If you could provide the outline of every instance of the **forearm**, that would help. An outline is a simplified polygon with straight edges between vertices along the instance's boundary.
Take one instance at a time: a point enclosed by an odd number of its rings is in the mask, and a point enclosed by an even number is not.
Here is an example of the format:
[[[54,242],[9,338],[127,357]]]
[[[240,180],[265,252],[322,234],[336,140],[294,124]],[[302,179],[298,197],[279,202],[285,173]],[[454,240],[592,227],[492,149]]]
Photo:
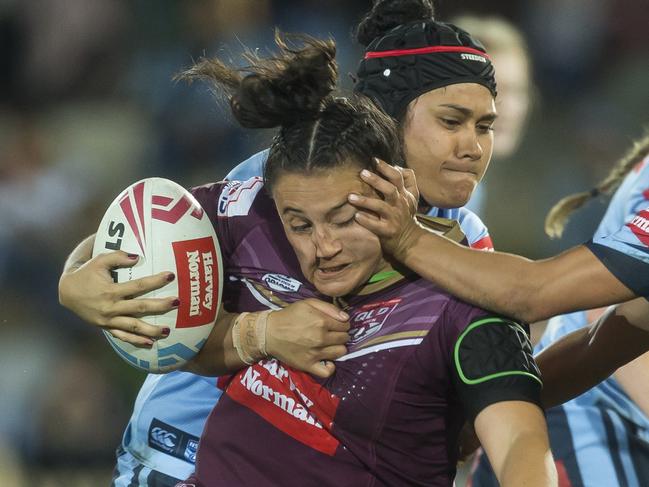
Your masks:
[[[547,436],[532,432],[521,432],[512,441],[509,452],[504,461],[499,479],[500,485],[504,487],[548,487],[557,485],[556,470],[548,442]]]
[[[484,308],[529,322],[535,322],[558,314],[581,309],[588,309],[625,301],[634,297],[633,293],[618,281],[590,251],[582,245],[550,259],[534,261],[516,255],[499,252],[487,252],[470,249],[420,228],[410,239],[407,246],[394,257],[414,271],[460,298]]]
[[[424,278],[433,282],[457,296],[478,306],[527,321],[536,321],[529,319],[530,307],[524,296],[537,294],[541,285],[532,280],[534,263],[528,259],[510,254],[476,251],[424,230],[419,230],[406,250],[396,256],[401,262]]]
[[[639,408],[649,417],[649,352],[644,354],[616,371],[614,376],[623,389]]]
[[[236,318],[239,314],[231,313],[221,310],[219,313],[218,318],[206,342],[200,351],[184,366],[183,370],[200,375],[209,376],[218,376],[239,370],[247,365],[240,358],[233,344],[232,335],[232,329]]]
[[[615,370],[649,350],[649,333],[633,325],[625,311],[628,307],[612,308],[605,313],[594,326],[580,329],[562,338],[539,354],[536,359],[544,381],[542,399],[545,409],[565,402],[586,391],[611,375]]]

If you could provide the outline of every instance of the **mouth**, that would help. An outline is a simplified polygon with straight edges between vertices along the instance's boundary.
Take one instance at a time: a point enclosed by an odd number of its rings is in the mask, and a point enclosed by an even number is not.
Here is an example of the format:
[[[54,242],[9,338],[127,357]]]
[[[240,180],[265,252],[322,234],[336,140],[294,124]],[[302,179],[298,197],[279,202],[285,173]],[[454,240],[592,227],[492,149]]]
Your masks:
[[[336,277],[347,269],[351,264],[343,264],[335,266],[317,267],[316,272],[317,276],[321,279],[325,279],[332,278]]]
[[[443,168],[449,172],[463,174],[477,175],[477,172],[471,169],[467,168],[453,167],[447,167],[449,166]]]

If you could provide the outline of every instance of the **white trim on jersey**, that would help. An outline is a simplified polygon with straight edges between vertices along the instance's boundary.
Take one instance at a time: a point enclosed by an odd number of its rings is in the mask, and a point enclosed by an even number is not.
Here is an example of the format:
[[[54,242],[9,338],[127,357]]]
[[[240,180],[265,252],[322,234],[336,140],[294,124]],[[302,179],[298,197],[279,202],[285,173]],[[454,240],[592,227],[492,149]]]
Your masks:
[[[386,349],[395,348],[406,346],[410,346],[419,345],[423,340],[423,338],[417,338],[413,339],[408,339],[398,340],[380,344],[353,352],[343,356],[335,361],[344,361],[362,356],[382,350]]]

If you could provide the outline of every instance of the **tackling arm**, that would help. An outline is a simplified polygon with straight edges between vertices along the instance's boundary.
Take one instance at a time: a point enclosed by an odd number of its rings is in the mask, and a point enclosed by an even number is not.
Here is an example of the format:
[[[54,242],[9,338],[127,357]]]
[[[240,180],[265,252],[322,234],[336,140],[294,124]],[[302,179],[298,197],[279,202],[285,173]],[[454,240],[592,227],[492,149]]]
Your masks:
[[[617,369],[649,350],[649,302],[643,298],[639,298],[606,311],[593,326],[582,328],[562,338],[535,357],[545,383],[542,393],[543,406],[547,408],[555,406],[573,398],[605,379]]]

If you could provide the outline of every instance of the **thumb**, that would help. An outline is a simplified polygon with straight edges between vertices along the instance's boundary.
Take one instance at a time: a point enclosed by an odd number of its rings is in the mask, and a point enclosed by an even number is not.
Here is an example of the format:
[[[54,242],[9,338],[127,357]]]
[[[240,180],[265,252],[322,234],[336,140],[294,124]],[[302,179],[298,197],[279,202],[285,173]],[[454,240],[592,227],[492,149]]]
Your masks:
[[[308,368],[307,372],[321,378],[327,378],[331,376],[335,371],[335,366],[334,362],[325,360],[326,361],[318,361]]]
[[[322,301],[315,299],[308,299],[307,302],[311,307],[336,320],[343,322],[349,321],[349,315],[333,304]]]

